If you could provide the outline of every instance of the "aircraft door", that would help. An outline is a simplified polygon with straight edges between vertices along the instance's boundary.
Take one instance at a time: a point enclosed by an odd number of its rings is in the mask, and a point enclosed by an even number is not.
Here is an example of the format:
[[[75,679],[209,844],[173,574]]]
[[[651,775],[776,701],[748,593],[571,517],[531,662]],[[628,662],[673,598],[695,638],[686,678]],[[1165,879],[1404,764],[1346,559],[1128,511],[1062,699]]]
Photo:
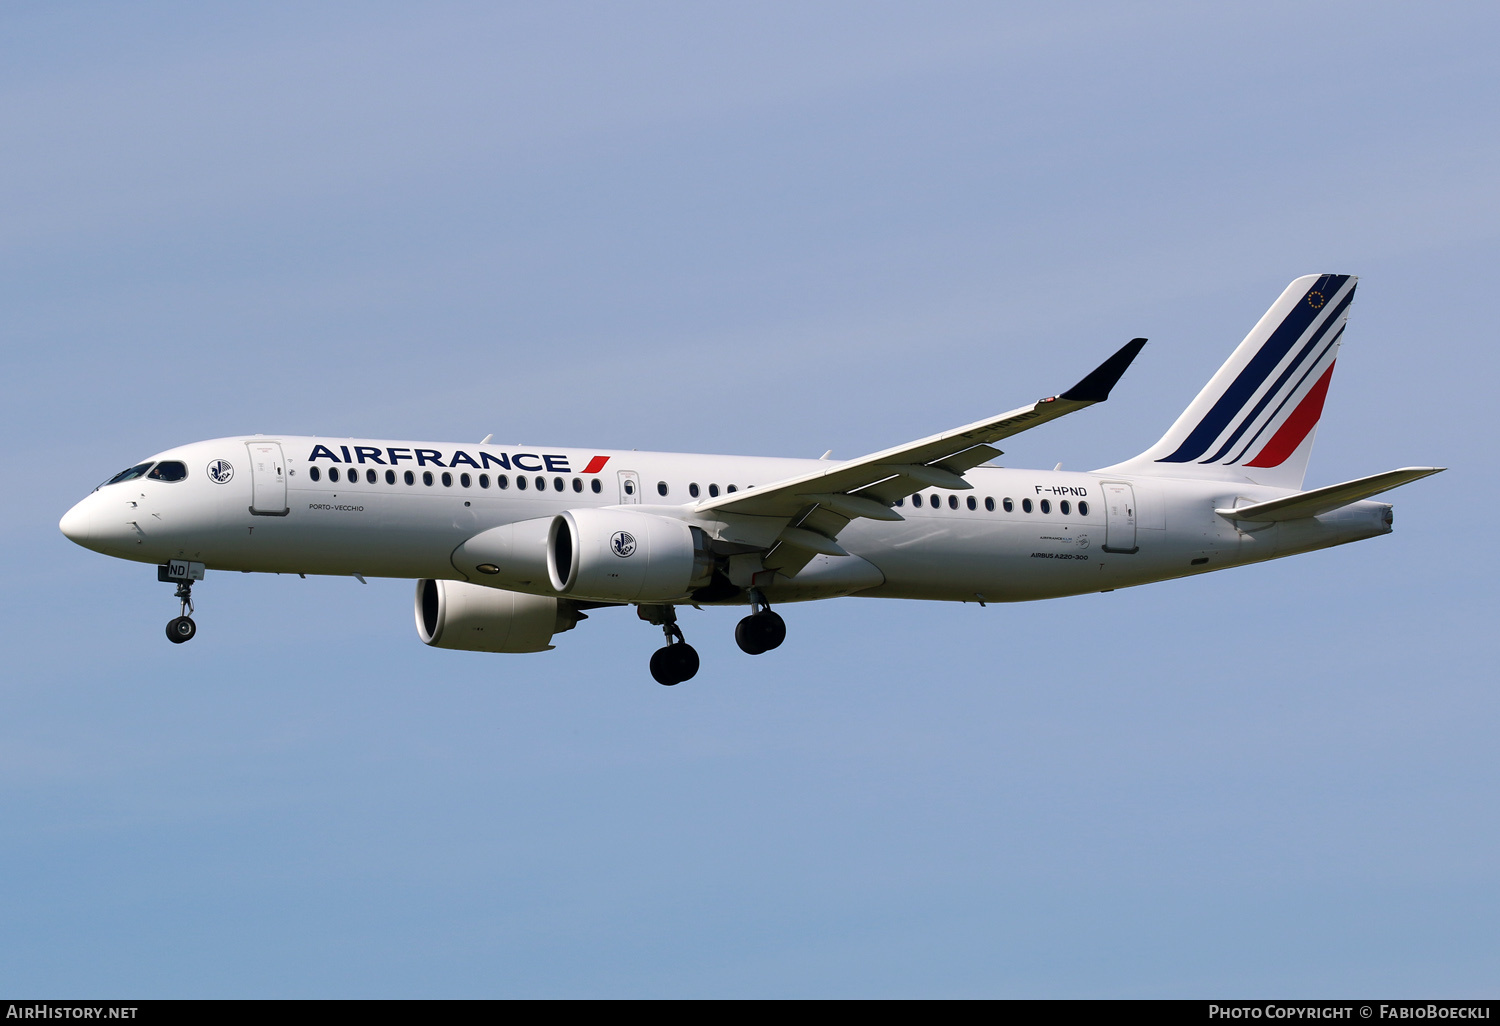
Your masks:
[[[1137,519],[1133,488],[1126,483],[1102,483],[1106,516],[1106,538],[1103,550],[1107,552],[1128,554],[1138,552],[1136,536]]]
[[[619,490],[619,504],[637,504],[641,502],[640,481],[637,473],[633,471],[623,470],[618,472]]]
[[[280,444],[276,442],[251,441],[246,443],[250,459],[252,482],[252,500],[250,511],[253,515],[274,516],[286,516],[290,511],[287,502],[286,468]]]

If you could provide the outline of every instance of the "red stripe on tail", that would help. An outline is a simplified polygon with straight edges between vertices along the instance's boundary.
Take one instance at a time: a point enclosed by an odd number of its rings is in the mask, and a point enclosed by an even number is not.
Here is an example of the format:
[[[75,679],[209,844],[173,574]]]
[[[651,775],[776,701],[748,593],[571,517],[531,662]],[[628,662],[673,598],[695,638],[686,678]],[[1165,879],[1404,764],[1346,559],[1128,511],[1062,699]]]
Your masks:
[[[1319,421],[1322,412],[1334,365],[1330,365],[1328,369],[1258,455],[1244,466],[1269,468],[1279,466],[1296,450]]]

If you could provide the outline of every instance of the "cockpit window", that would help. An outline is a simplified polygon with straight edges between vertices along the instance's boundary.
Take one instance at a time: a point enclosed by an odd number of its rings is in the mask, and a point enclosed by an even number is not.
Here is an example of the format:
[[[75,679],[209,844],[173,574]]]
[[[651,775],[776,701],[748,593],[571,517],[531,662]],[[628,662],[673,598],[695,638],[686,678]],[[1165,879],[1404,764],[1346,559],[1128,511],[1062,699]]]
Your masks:
[[[152,462],[146,462],[129,468],[119,473],[105,482],[104,486],[131,480],[142,476],[152,467]]]
[[[148,479],[170,482],[183,480],[187,475],[187,469],[184,463],[177,461],[161,461],[146,475]]]

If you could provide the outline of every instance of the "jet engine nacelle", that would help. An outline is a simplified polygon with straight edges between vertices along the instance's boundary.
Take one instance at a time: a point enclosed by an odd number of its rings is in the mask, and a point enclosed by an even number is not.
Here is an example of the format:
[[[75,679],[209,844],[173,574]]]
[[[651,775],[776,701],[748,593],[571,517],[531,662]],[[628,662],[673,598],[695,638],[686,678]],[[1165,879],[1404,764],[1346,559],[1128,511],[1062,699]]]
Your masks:
[[[552,518],[543,517],[498,526],[475,535],[457,547],[450,557],[454,567],[469,580],[534,594],[550,595],[554,593],[549,581],[546,567],[549,530]]]
[[[553,635],[573,628],[583,615],[570,603],[553,597],[543,597],[448,580],[423,579],[417,582],[415,605],[416,623],[420,639],[426,644],[434,647],[472,651],[519,653],[545,651],[552,648],[550,641]]]
[[[714,564],[703,531],[674,518],[616,509],[579,509],[562,512],[552,519],[547,546],[547,569],[552,586],[558,593],[583,599],[619,602],[655,602],[681,598],[709,581]]]

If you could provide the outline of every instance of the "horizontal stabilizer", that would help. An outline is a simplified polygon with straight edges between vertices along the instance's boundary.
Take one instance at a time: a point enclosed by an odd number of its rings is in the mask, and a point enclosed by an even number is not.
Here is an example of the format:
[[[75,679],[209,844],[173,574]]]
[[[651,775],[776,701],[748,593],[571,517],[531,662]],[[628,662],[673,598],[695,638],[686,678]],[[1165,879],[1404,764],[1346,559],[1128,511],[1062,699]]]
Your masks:
[[[1414,467],[1394,470],[1342,483],[1302,492],[1245,507],[1215,509],[1217,514],[1233,520],[1266,522],[1287,521],[1317,516],[1351,503],[1440,472],[1447,468],[1435,467]]]

